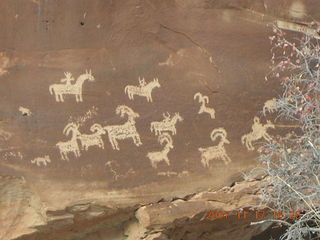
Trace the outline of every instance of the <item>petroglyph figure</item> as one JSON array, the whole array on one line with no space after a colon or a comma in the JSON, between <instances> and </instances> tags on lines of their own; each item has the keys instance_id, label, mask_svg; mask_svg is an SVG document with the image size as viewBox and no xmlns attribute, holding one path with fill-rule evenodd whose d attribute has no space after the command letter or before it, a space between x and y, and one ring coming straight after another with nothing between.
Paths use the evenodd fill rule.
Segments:
<instances>
[{"instance_id":1,"label":"petroglyph figure","mask_svg":"<svg viewBox=\"0 0 320 240\"><path fill-rule=\"evenodd\" d=\"M132 100L134 99L134 95L136 95L146 97L148 102L152 102L152 90L155 88L160 88L160 84L158 80L158 78L154 78L153 81L152 81L147 84L146 83L144 78L141 79L139 76L139 86L127 85L125 88L125 93L128 94L129 99Z\"/></svg>"},{"instance_id":2,"label":"petroglyph figure","mask_svg":"<svg viewBox=\"0 0 320 240\"><path fill-rule=\"evenodd\" d=\"M59 149L62 160L64 160L69 161L68 154L69 153L73 153L77 159L77 157L80 157L80 150L77 141L78 137L81 135L78 129L79 126L77 124L73 123L68 123L70 124L67 124L63 131L63 134L67 136L71 133L72 135L71 139L69 141L63 142L58 142L56 145Z\"/></svg>"},{"instance_id":3,"label":"petroglyph figure","mask_svg":"<svg viewBox=\"0 0 320 240\"><path fill-rule=\"evenodd\" d=\"M276 109L277 111L277 99L275 98L271 98L273 99L268 100L264 103L263 112L264 116L266 116L266 111L270 112L268 113L273 113Z\"/></svg>"},{"instance_id":4,"label":"petroglyph figure","mask_svg":"<svg viewBox=\"0 0 320 240\"><path fill-rule=\"evenodd\" d=\"M198 99L201 104L198 114L204 113L208 113L210 115L211 119L215 119L215 110L212 108L206 106L209 102L209 98L206 96L205 96L198 92L194 95L194 99L195 101L198 97Z\"/></svg>"},{"instance_id":5,"label":"petroglyph figure","mask_svg":"<svg viewBox=\"0 0 320 240\"><path fill-rule=\"evenodd\" d=\"M260 119L259 118L255 116L254 118L254 122L252 126L252 131L249 133L242 136L241 139L242 144L246 146L248 150L253 150L255 149L252 144L252 142L258 140L262 138L269 142L272 140L271 136L267 133L267 129L270 128L275 128L274 124L271 123L271 121L267 120L267 123L263 125L263 124L260 123Z\"/></svg>"},{"instance_id":6,"label":"petroglyph figure","mask_svg":"<svg viewBox=\"0 0 320 240\"><path fill-rule=\"evenodd\" d=\"M75 95L76 99L76 102L81 102L83 101L82 94L82 88L83 84L86 80L90 81L94 81L95 79L91 72L91 69L88 73L87 69L86 72L78 77L75 83L71 85L71 81L73 80L71 73L65 73L66 78L62 79L61 78L61 82L65 82L65 84L53 84L49 86L50 95L55 94L55 100L58 102L64 102L63 95Z\"/></svg>"},{"instance_id":7,"label":"petroglyph figure","mask_svg":"<svg viewBox=\"0 0 320 240\"><path fill-rule=\"evenodd\" d=\"M0 137L4 138L2 139L6 141L8 140L8 139L12 137L12 133L9 132L2 129L0 129Z\"/></svg>"},{"instance_id":8,"label":"petroglyph figure","mask_svg":"<svg viewBox=\"0 0 320 240\"><path fill-rule=\"evenodd\" d=\"M135 124L135 119L139 117L139 114L135 112L130 108L127 106L123 105L119 105L116 109L116 114L121 115L119 116L124 117L126 114L128 118L128 121L121 125L113 125L104 127L104 128L108 133L108 137L113 149L116 150L120 150L119 147L117 140L121 140L129 138L132 138L135 145L138 146L142 145L142 143L140 139L140 136L136 129Z\"/></svg>"},{"instance_id":9,"label":"petroglyph figure","mask_svg":"<svg viewBox=\"0 0 320 240\"><path fill-rule=\"evenodd\" d=\"M174 135L176 134L176 130L177 131L175 126L178 121L180 122L184 120L183 119L180 115L179 113L175 113L175 115L171 118L169 113L163 113L163 115L164 119L160 122L157 121L151 122L151 129L150 127L151 132L155 132L155 135L158 135L165 131L169 131Z\"/></svg>"},{"instance_id":10,"label":"petroglyph figure","mask_svg":"<svg viewBox=\"0 0 320 240\"><path fill-rule=\"evenodd\" d=\"M20 105L19 110L23 116L31 116L32 114L32 112L27 108L25 108L21 106Z\"/></svg>"},{"instance_id":11,"label":"petroglyph figure","mask_svg":"<svg viewBox=\"0 0 320 240\"><path fill-rule=\"evenodd\" d=\"M150 160L151 164L153 168L157 168L157 164L162 161L165 161L169 167L170 163L170 160L169 162L168 154L173 147L173 142L171 136L167 133L162 133L158 138L159 143L162 145L165 143L165 145L162 151L156 152L151 152L147 154L147 156Z\"/></svg>"},{"instance_id":12,"label":"petroglyph figure","mask_svg":"<svg viewBox=\"0 0 320 240\"><path fill-rule=\"evenodd\" d=\"M209 161L215 159L221 159L224 161L225 165L230 164L231 160L227 154L225 149L224 144L230 144L229 140L227 138L227 134L225 129L223 128L217 128L212 131L210 135L211 139L213 142L219 137L221 138L220 139L219 143L215 146L213 146L205 148L201 148L197 149L201 152L201 163L202 163L204 167L209 167Z\"/></svg>"},{"instance_id":13,"label":"petroglyph figure","mask_svg":"<svg viewBox=\"0 0 320 240\"><path fill-rule=\"evenodd\" d=\"M39 157L32 160L31 161L32 164L35 164L40 167L42 163L43 166L47 166L47 163L48 165L51 161L49 155L47 155L43 157Z\"/></svg>"},{"instance_id":14,"label":"petroglyph figure","mask_svg":"<svg viewBox=\"0 0 320 240\"><path fill-rule=\"evenodd\" d=\"M91 130L92 134L82 134L77 138L80 140L81 144L81 148L87 151L90 146L97 146L100 148L104 149L104 143L101 136L106 133L106 132L100 124L93 124L90 129L90 132Z\"/></svg>"}]
</instances>

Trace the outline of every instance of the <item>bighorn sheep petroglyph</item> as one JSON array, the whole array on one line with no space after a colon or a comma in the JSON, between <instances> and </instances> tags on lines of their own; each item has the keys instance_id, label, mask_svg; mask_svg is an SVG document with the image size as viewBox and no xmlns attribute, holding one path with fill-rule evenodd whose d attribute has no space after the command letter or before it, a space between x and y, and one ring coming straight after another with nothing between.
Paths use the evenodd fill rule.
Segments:
<instances>
[{"instance_id":1,"label":"bighorn sheep petroglyph","mask_svg":"<svg viewBox=\"0 0 320 240\"><path fill-rule=\"evenodd\" d=\"M165 161L168 166L170 165L170 160L169 162L168 154L170 151L170 150L174 148L173 143L171 136L167 133L162 133L158 138L159 143L162 145L165 143L165 145L162 151L156 152L149 152L147 155L147 156L150 160L151 164L153 168L157 168L157 164L162 161Z\"/></svg>"},{"instance_id":2,"label":"bighorn sheep petroglyph","mask_svg":"<svg viewBox=\"0 0 320 240\"><path fill-rule=\"evenodd\" d=\"M105 134L106 132L100 124L93 124L90 129L90 132L91 130L92 134L82 134L77 137L80 141L81 143L81 148L87 151L90 146L97 146L100 148L104 149L104 143L101 136Z\"/></svg>"},{"instance_id":3,"label":"bighorn sheep petroglyph","mask_svg":"<svg viewBox=\"0 0 320 240\"><path fill-rule=\"evenodd\" d=\"M208 113L213 120L215 117L215 110L212 108L206 106L209 102L209 98L206 96L205 96L198 92L194 95L194 99L195 101L198 97L199 104L200 102L201 104L198 114L204 113Z\"/></svg>"},{"instance_id":4,"label":"bighorn sheep petroglyph","mask_svg":"<svg viewBox=\"0 0 320 240\"><path fill-rule=\"evenodd\" d=\"M223 128L216 128L211 132L210 136L212 141L214 141L219 137L220 137L220 141L219 141L218 145L205 148L198 148L201 153L201 163L202 163L204 167L209 167L209 161L215 159L221 159L224 161L225 165L230 164L231 160L227 154L225 149L224 144L230 144L229 140L227 138L227 134L225 129Z\"/></svg>"}]
</instances>

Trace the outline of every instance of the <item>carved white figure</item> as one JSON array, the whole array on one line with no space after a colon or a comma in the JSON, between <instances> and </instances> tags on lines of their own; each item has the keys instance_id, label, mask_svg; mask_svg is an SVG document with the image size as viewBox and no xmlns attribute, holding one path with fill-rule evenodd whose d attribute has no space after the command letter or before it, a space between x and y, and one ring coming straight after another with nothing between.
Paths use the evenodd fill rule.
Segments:
<instances>
[{"instance_id":1,"label":"carved white figure","mask_svg":"<svg viewBox=\"0 0 320 240\"><path fill-rule=\"evenodd\" d=\"M35 164L40 167L41 165L41 164L45 166L51 162L51 160L49 156L50 155L46 155L43 157L39 157L32 160L31 161L32 164Z\"/></svg>"},{"instance_id":2,"label":"carved white figure","mask_svg":"<svg viewBox=\"0 0 320 240\"><path fill-rule=\"evenodd\" d=\"M171 136L167 133L162 133L158 138L159 143L162 145L165 143L165 145L162 151L156 152L151 152L147 154L147 156L150 160L151 164L153 168L157 168L157 164L162 161L165 161L168 166L170 165L170 160L169 162L168 154L173 147L173 142Z\"/></svg>"},{"instance_id":3,"label":"carved white figure","mask_svg":"<svg viewBox=\"0 0 320 240\"><path fill-rule=\"evenodd\" d=\"M23 116L31 116L32 115L32 111L31 113L30 109L22 107L21 105L19 108L19 110Z\"/></svg>"},{"instance_id":4,"label":"carved white figure","mask_svg":"<svg viewBox=\"0 0 320 240\"><path fill-rule=\"evenodd\" d=\"M231 160L227 154L225 149L224 144L230 144L229 140L227 138L227 134L225 129L223 128L216 128L211 132L210 136L212 141L214 141L219 137L221 138L220 139L219 143L215 146L213 146L205 148L201 148L197 149L201 152L201 163L202 163L204 167L209 167L209 161L215 159L221 159L224 161L225 165L230 164Z\"/></svg>"},{"instance_id":5,"label":"carved white figure","mask_svg":"<svg viewBox=\"0 0 320 240\"><path fill-rule=\"evenodd\" d=\"M78 137L81 135L78 129L79 126L77 124L73 123L68 123L70 124L67 124L63 131L63 135L64 133L67 137L71 132L72 134L72 136L70 140L65 142L58 142L56 145L59 149L62 160L66 160L69 161L68 154L68 153L72 153L76 156L74 157L80 157L80 150L77 141Z\"/></svg>"},{"instance_id":6,"label":"carved white figure","mask_svg":"<svg viewBox=\"0 0 320 240\"><path fill-rule=\"evenodd\" d=\"M155 135L158 135L165 131L170 131L174 136L176 133L176 128L175 126L178 121L183 121L183 119L180 115L179 113L174 113L176 114L172 117L171 118L169 113L164 114L163 112L163 115L164 119L160 122L157 121L151 122L151 129L150 127L151 132L155 131Z\"/></svg>"},{"instance_id":7,"label":"carved white figure","mask_svg":"<svg viewBox=\"0 0 320 240\"><path fill-rule=\"evenodd\" d=\"M130 108L127 106L123 105L119 105L116 109L116 114L120 115L122 118L126 114L128 117L128 121L121 125L113 125L104 127L104 128L108 133L108 137L113 149L115 150L119 150L119 146L117 140L121 140L129 138L132 138L135 145L138 146L142 145L142 143L140 139L140 136L135 126L135 119L139 117L139 114L135 112Z\"/></svg>"},{"instance_id":8,"label":"carved white figure","mask_svg":"<svg viewBox=\"0 0 320 240\"><path fill-rule=\"evenodd\" d=\"M76 102L81 102L83 101L82 94L82 88L83 84L86 80L90 81L94 81L95 79L91 72L91 69L88 73L87 69L86 72L78 77L75 83L71 85L71 83L74 79L72 78L71 73L65 73L66 78L62 79L61 78L61 82L65 82L65 84L53 84L49 86L50 95L55 94L55 100L58 102L64 102L63 95L75 95L76 99Z\"/></svg>"},{"instance_id":9,"label":"carved white figure","mask_svg":"<svg viewBox=\"0 0 320 240\"><path fill-rule=\"evenodd\" d=\"M254 118L254 122L252 126L252 131L249 133L242 136L241 139L242 144L246 146L248 150L253 150L255 149L252 144L252 142L258 140L262 138L269 142L272 140L271 136L267 133L267 129L270 128L275 128L274 124L271 123L271 121L267 120L267 123L263 125L263 124L260 123L260 119L259 118L255 116Z\"/></svg>"},{"instance_id":10,"label":"carved white figure","mask_svg":"<svg viewBox=\"0 0 320 240\"><path fill-rule=\"evenodd\" d=\"M268 100L264 103L263 112L264 116L266 115L266 111L270 112L268 113L273 113L276 109L277 111L277 99L275 98L271 98L273 99Z\"/></svg>"},{"instance_id":11,"label":"carved white figure","mask_svg":"<svg viewBox=\"0 0 320 240\"><path fill-rule=\"evenodd\" d=\"M215 110L212 108L206 106L209 102L209 98L206 96L205 96L198 92L194 95L194 99L195 101L198 97L198 99L201 104L198 114L204 113L208 113L213 120L215 117Z\"/></svg>"},{"instance_id":12,"label":"carved white figure","mask_svg":"<svg viewBox=\"0 0 320 240\"><path fill-rule=\"evenodd\" d=\"M141 79L139 76L139 86L127 85L125 88L125 93L128 94L129 99L132 100L134 99L134 95L136 95L146 97L148 102L152 102L152 90L157 87L158 88L160 88L160 84L158 80L158 78L154 78L153 81L152 81L147 84L146 83L144 78Z\"/></svg>"},{"instance_id":13,"label":"carved white figure","mask_svg":"<svg viewBox=\"0 0 320 240\"><path fill-rule=\"evenodd\" d=\"M104 143L101 136L106 133L106 132L100 124L93 124L89 130L94 133L90 134L82 134L77 137L80 140L81 144L81 148L87 151L90 146L97 146L100 148L104 149Z\"/></svg>"}]
</instances>

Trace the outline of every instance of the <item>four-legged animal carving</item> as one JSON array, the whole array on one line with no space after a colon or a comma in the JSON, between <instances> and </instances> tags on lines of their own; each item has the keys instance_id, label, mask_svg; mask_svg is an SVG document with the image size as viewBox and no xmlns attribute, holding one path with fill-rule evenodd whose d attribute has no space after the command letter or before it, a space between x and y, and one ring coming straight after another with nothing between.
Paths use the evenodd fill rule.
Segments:
<instances>
[{"instance_id":1,"label":"four-legged animal carving","mask_svg":"<svg viewBox=\"0 0 320 240\"><path fill-rule=\"evenodd\" d=\"M78 129L79 126L73 123L69 123L64 129L63 132L67 137L70 133L71 131L72 135L71 140L64 142L58 142L56 145L59 149L62 160L66 160L69 161L68 154L68 153L72 153L76 156L74 157L80 157L80 150L77 141L78 137L81 135Z\"/></svg>"},{"instance_id":2,"label":"four-legged animal carving","mask_svg":"<svg viewBox=\"0 0 320 240\"><path fill-rule=\"evenodd\" d=\"M201 103L201 104L198 114L204 113L208 113L210 115L211 119L214 119L215 117L215 110L212 108L206 106L209 102L209 98L206 96L204 96L199 92L194 95L194 100L199 99L199 103Z\"/></svg>"},{"instance_id":3,"label":"four-legged animal carving","mask_svg":"<svg viewBox=\"0 0 320 240\"><path fill-rule=\"evenodd\" d=\"M183 119L180 115L179 113L175 113L175 114L171 119L169 113L165 114L163 114L164 119L160 122L154 121L156 122L151 122L151 129L150 127L151 132L155 131L155 135L158 135L162 133L162 132L169 131L174 135L176 134L176 128L175 126L178 121L183 121Z\"/></svg>"},{"instance_id":4,"label":"four-legged animal carving","mask_svg":"<svg viewBox=\"0 0 320 240\"><path fill-rule=\"evenodd\" d=\"M125 113L128 117L128 118L127 122L121 125L117 125L107 126L103 128L108 132L108 137L113 149L118 150L119 150L119 146L117 140L121 140L129 138L133 139L135 145L138 146L142 145L142 143L140 139L140 136L135 126L135 118L139 118L139 114L134 112L132 109L124 105L121 105L116 108L116 114L121 115L119 116L124 117Z\"/></svg>"},{"instance_id":5,"label":"four-legged animal carving","mask_svg":"<svg viewBox=\"0 0 320 240\"><path fill-rule=\"evenodd\" d=\"M81 144L81 148L87 151L90 146L97 146L100 148L104 149L104 143L101 136L106 133L106 132L100 124L93 124L89 130L94 133L90 134L82 134L77 138L80 140Z\"/></svg>"},{"instance_id":6,"label":"four-legged animal carving","mask_svg":"<svg viewBox=\"0 0 320 240\"><path fill-rule=\"evenodd\" d=\"M246 146L248 150L253 150L255 149L252 144L252 142L258 140L262 138L269 142L272 140L271 136L267 133L267 129L270 128L275 128L274 124L273 124L268 120L267 119L267 124L262 125L260 122L260 120L258 117L254 117L254 123L252 126L252 131L249 133L242 136L241 139L242 144Z\"/></svg>"},{"instance_id":7,"label":"four-legged animal carving","mask_svg":"<svg viewBox=\"0 0 320 240\"><path fill-rule=\"evenodd\" d=\"M173 142L171 136L167 133L162 133L158 138L158 140L161 145L164 143L165 143L165 145L162 151L156 152L151 152L147 154L147 156L150 160L151 164L153 168L157 168L157 164L162 161L165 161L168 166L170 165L170 160L169 162L168 154L171 149L173 149Z\"/></svg>"},{"instance_id":8,"label":"four-legged animal carving","mask_svg":"<svg viewBox=\"0 0 320 240\"><path fill-rule=\"evenodd\" d=\"M37 166L41 166L42 163L44 166L48 166L46 165L51 162L49 155L45 155L45 157L39 157L32 160L31 161L32 164L36 164Z\"/></svg>"},{"instance_id":9,"label":"four-legged animal carving","mask_svg":"<svg viewBox=\"0 0 320 240\"><path fill-rule=\"evenodd\" d=\"M198 148L201 153L201 163L202 163L204 167L209 167L209 161L215 159L221 159L224 161L225 165L230 164L231 160L227 154L225 149L224 144L230 144L229 140L226 138L227 136L226 130L222 128L217 128L212 131L210 136L212 141L214 141L219 137L220 137L220 141L219 141L218 145L205 148Z\"/></svg>"},{"instance_id":10,"label":"four-legged animal carving","mask_svg":"<svg viewBox=\"0 0 320 240\"><path fill-rule=\"evenodd\" d=\"M154 78L153 81L152 81L147 84L146 83L144 79L145 78L141 79L139 76L139 82L140 86L127 85L125 88L125 93L128 94L129 99L132 100L134 99L134 95L136 95L146 97L148 102L152 102L152 96L151 94L153 89L157 87L158 88L160 88L160 84L158 80L158 78Z\"/></svg>"},{"instance_id":11,"label":"four-legged animal carving","mask_svg":"<svg viewBox=\"0 0 320 240\"><path fill-rule=\"evenodd\" d=\"M92 81L96 80L92 74L90 69L89 73L86 69L86 71L84 74L80 75L76 81L74 85L70 83L75 79L72 78L71 73L65 73L66 78L61 80L63 82L67 82L64 84L53 84L49 86L50 95L55 94L55 100L58 102L64 102L63 94L64 95L75 95L76 99L76 102L81 102L83 101L82 94L82 89L83 83L87 80Z\"/></svg>"},{"instance_id":12,"label":"four-legged animal carving","mask_svg":"<svg viewBox=\"0 0 320 240\"><path fill-rule=\"evenodd\" d=\"M264 104L263 109L263 113L264 117L266 115L266 111L273 113L276 109L277 111L277 99L275 98L271 98L273 99L267 100Z\"/></svg>"}]
</instances>

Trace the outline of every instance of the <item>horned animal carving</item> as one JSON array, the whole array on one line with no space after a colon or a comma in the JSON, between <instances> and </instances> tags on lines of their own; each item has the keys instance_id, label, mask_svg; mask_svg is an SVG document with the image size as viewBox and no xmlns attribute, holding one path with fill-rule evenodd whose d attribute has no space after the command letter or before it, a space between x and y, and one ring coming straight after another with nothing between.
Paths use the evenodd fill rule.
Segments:
<instances>
[{"instance_id":1,"label":"horned animal carving","mask_svg":"<svg viewBox=\"0 0 320 240\"><path fill-rule=\"evenodd\" d=\"M66 77L67 78L61 79L61 82L64 83L65 81L65 84L55 84L50 85L49 87L50 95L55 94L55 100L58 102L64 102L63 94L64 95L75 95L76 99L76 102L81 102L83 101L82 94L82 88L83 84L86 80L90 81L94 81L95 79L91 72L91 69L88 73L87 69L86 72L78 77L75 83L74 84L70 83L75 80L72 76L72 74L68 72L64 73Z\"/></svg>"},{"instance_id":2,"label":"horned animal carving","mask_svg":"<svg viewBox=\"0 0 320 240\"><path fill-rule=\"evenodd\" d=\"M69 141L63 142L58 142L56 145L59 149L62 160L66 160L69 161L68 154L69 153L73 153L77 159L77 157L80 157L80 150L77 141L78 137L81 135L78 129L79 126L77 124L73 123L68 123L70 124L67 124L63 131L63 134L67 136L71 133L72 135L71 139Z\"/></svg>"},{"instance_id":3,"label":"horned animal carving","mask_svg":"<svg viewBox=\"0 0 320 240\"><path fill-rule=\"evenodd\" d=\"M108 133L108 137L113 149L116 150L120 150L119 147L117 139L118 140L123 140L128 138L132 138L135 145L138 146L142 145L142 143L140 139L140 136L135 126L135 119L139 117L139 114L135 112L130 108L127 106L123 105L119 105L116 109L116 114L121 115L119 116L124 117L126 114L128 117L128 121L121 125L113 125L104 127L104 128Z\"/></svg>"},{"instance_id":4,"label":"horned animal carving","mask_svg":"<svg viewBox=\"0 0 320 240\"><path fill-rule=\"evenodd\" d=\"M173 149L173 142L171 136L167 133L162 133L158 138L159 143L162 145L165 143L165 145L162 151L156 152L151 152L147 154L147 156L150 160L151 164L153 168L157 168L157 164L162 161L165 161L168 166L170 165L170 160L169 162L168 154L171 149Z\"/></svg>"},{"instance_id":5,"label":"horned animal carving","mask_svg":"<svg viewBox=\"0 0 320 240\"><path fill-rule=\"evenodd\" d=\"M79 141L80 139L81 144L81 148L87 151L90 146L97 146L100 148L104 149L104 143L101 136L105 134L106 132L100 124L93 124L90 129L90 132L91 130L92 134L82 134L78 136Z\"/></svg>"},{"instance_id":6,"label":"horned animal carving","mask_svg":"<svg viewBox=\"0 0 320 240\"><path fill-rule=\"evenodd\" d=\"M158 122L158 121L151 122L151 129L150 127L151 132L155 132L155 135L158 135L162 133L163 132L168 131L175 135L177 130L175 126L177 122L179 122L183 121L183 119L180 115L179 113L175 113L173 117L172 116L171 118L169 113L164 114L163 112L163 116L164 118L163 120Z\"/></svg>"},{"instance_id":7,"label":"horned animal carving","mask_svg":"<svg viewBox=\"0 0 320 240\"><path fill-rule=\"evenodd\" d=\"M148 102L152 102L153 101L152 96L152 90L155 88L160 88L160 84L158 80L158 78L154 78L153 81L152 81L147 84L146 83L144 78L141 79L139 76L139 86L127 85L125 88L125 93L128 94L129 99L132 100L134 99L134 95L136 95L146 97Z\"/></svg>"},{"instance_id":8,"label":"horned animal carving","mask_svg":"<svg viewBox=\"0 0 320 240\"><path fill-rule=\"evenodd\" d=\"M224 144L230 144L229 140L227 138L227 134L225 129L223 128L216 128L211 132L210 136L212 141L214 141L219 137L220 137L220 141L219 141L218 145L205 148L198 148L201 153L201 162L204 167L209 167L209 161L215 159L221 159L224 161L225 165L230 164L231 160L227 154L225 149Z\"/></svg>"},{"instance_id":9,"label":"horned animal carving","mask_svg":"<svg viewBox=\"0 0 320 240\"><path fill-rule=\"evenodd\" d=\"M211 119L215 119L215 110L212 108L206 106L209 102L209 98L206 96L205 96L198 92L194 95L194 99L195 101L198 97L199 104L200 102L201 104L198 114L204 113L208 113L210 115Z\"/></svg>"},{"instance_id":10,"label":"horned animal carving","mask_svg":"<svg viewBox=\"0 0 320 240\"><path fill-rule=\"evenodd\" d=\"M246 146L249 151L250 149L250 151L255 149L252 144L252 142L258 140L262 138L269 142L272 140L271 136L267 133L267 129L270 128L275 128L274 124L272 124L268 119L266 124L261 124L259 118L255 116L254 118L254 122L252 126L252 131L249 133L242 136L241 139L242 144Z\"/></svg>"},{"instance_id":11,"label":"horned animal carving","mask_svg":"<svg viewBox=\"0 0 320 240\"><path fill-rule=\"evenodd\" d=\"M43 157L39 157L32 160L31 161L32 164L35 164L40 167L41 165L41 164L45 166L51 162L49 155L47 155Z\"/></svg>"}]
</instances>

